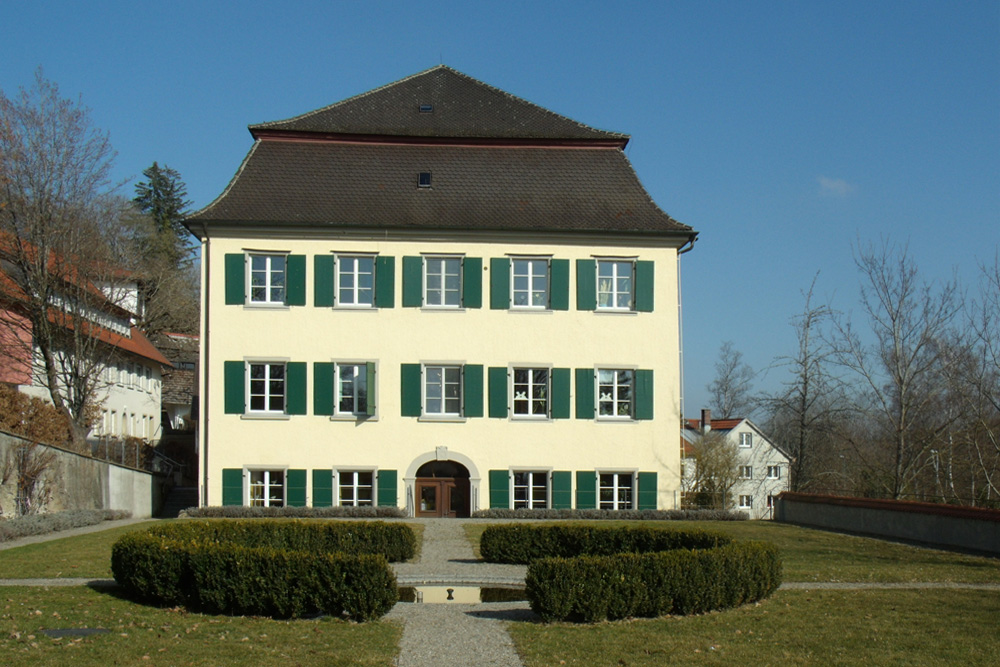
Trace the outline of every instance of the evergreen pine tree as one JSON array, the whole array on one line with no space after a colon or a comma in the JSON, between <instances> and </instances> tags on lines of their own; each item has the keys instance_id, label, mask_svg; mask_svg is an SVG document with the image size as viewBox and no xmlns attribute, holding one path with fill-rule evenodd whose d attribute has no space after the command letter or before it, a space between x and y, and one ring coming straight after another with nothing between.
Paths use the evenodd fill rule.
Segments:
<instances>
[{"instance_id":1,"label":"evergreen pine tree","mask_svg":"<svg viewBox=\"0 0 1000 667\"><path fill-rule=\"evenodd\" d=\"M166 166L160 167L155 161L151 166L142 172L146 180L138 183L135 187L136 196L132 199L141 213L148 215L152 219L156 235L161 241L160 245L175 265L181 264L191 252L188 242L189 233L182 223L185 212L191 201L184 199L187 195L186 186L177 171Z\"/></svg>"}]
</instances>

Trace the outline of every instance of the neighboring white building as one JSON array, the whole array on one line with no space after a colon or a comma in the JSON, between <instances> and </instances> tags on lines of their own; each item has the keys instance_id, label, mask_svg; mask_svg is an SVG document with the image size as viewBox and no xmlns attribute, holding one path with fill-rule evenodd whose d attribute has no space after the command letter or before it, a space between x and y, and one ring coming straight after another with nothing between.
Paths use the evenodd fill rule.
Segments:
<instances>
[{"instance_id":1,"label":"neighboring white building","mask_svg":"<svg viewBox=\"0 0 1000 667\"><path fill-rule=\"evenodd\" d=\"M751 519L771 519L776 496L783 491L789 490L790 457L769 439L760 428L747 418L711 419L710 410L702 410L702 418L685 420L681 435L681 451L683 466L682 488L687 492L694 492L694 481L696 474L696 461L693 448L701 437L711 432L720 433L738 449L738 480L731 492L732 504L736 509L748 512Z\"/></svg>"}]
</instances>

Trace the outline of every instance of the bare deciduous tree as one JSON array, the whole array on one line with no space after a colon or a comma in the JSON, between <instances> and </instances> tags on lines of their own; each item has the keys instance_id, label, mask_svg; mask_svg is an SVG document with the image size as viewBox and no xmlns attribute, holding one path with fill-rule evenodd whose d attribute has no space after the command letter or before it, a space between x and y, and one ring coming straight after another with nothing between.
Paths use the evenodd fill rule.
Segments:
<instances>
[{"instance_id":1,"label":"bare deciduous tree","mask_svg":"<svg viewBox=\"0 0 1000 667\"><path fill-rule=\"evenodd\" d=\"M710 409L719 418L747 417L752 412L755 402L752 392L755 374L752 368L744 362L742 353L736 349L732 341L725 341L720 347L718 360L715 365L716 376L707 387L710 394Z\"/></svg>"},{"instance_id":2,"label":"bare deciduous tree","mask_svg":"<svg viewBox=\"0 0 1000 667\"><path fill-rule=\"evenodd\" d=\"M114 196L109 178L114 156L107 135L93 126L87 109L77 102L60 97L57 85L45 79L39 70L34 87L10 98L0 91L0 268L6 279L2 291L5 333L1 338L8 353L24 362L24 345L33 342L34 352L29 358L36 383L48 387L52 404L71 421L74 444L82 446L97 407L93 404L105 366L116 350L107 341L109 319L124 313L113 304L118 270L109 260L107 236L117 230L123 202Z\"/></svg>"},{"instance_id":3,"label":"bare deciduous tree","mask_svg":"<svg viewBox=\"0 0 1000 667\"><path fill-rule=\"evenodd\" d=\"M954 416L931 411L932 404L942 388L949 360L943 349L962 306L961 296L954 282L937 285L923 281L905 246L899 247L884 241L880 244L857 249L855 260L861 275L860 302L870 331L859 330L851 320L836 320L835 355L839 364L854 376L861 388L854 395L854 408L873 423L876 442L854 442L859 455L870 468L869 475L892 498L901 498L915 490L915 481L939 437L946 431Z\"/></svg>"},{"instance_id":4,"label":"bare deciduous tree","mask_svg":"<svg viewBox=\"0 0 1000 667\"><path fill-rule=\"evenodd\" d=\"M802 312L792 319L798 345L794 354L779 359L778 364L787 368L790 375L782 391L763 400L769 414L768 432L792 456L790 488L794 491L807 489L821 459L819 450L831 447L831 437L838 419L843 416L846 406L841 385L830 371L831 349L823 337L823 328L829 321L833 313L827 305L814 305L813 299L818 273L804 296L805 303Z\"/></svg>"},{"instance_id":5,"label":"bare deciduous tree","mask_svg":"<svg viewBox=\"0 0 1000 667\"><path fill-rule=\"evenodd\" d=\"M694 471L684 480L685 504L695 507L718 509L730 509L733 505L732 490L738 481L739 465L739 453L736 445L720 433L710 431L698 436L692 444Z\"/></svg>"}]
</instances>

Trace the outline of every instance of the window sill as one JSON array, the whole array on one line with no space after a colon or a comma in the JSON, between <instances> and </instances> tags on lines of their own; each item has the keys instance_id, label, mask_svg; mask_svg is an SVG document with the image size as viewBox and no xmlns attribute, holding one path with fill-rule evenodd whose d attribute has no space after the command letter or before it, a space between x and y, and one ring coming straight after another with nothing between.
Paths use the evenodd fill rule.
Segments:
<instances>
[{"instance_id":1,"label":"window sill","mask_svg":"<svg viewBox=\"0 0 1000 667\"><path fill-rule=\"evenodd\" d=\"M456 415L452 416L446 415L439 416L431 415L423 415L417 419L419 422L438 423L465 423L468 419L465 417Z\"/></svg>"},{"instance_id":2,"label":"window sill","mask_svg":"<svg viewBox=\"0 0 1000 667\"><path fill-rule=\"evenodd\" d=\"M443 312L462 313L466 312L466 308L459 306L429 306L425 305L419 309L423 312Z\"/></svg>"},{"instance_id":3,"label":"window sill","mask_svg":"<svg viewBox=\"0 0 1000 667\"><path fill-rule=\"evenodd\" d=\"M595 314L606 315L638 315L639 311L627 309L598 308L593 311Z\"/></svg>"},{"instance_id":4,"label":"window sill","mask_svg":"<svg viewBox=\"0 0 1000 667\"><path fill-rule=\"evenodd\" d=\"M635 419L631 417L612 417L604 416L595 418L595 421L599 423L636 424L643 420Z\"/></svg>"},{"instance_id":5,"label":"window sill","mask_svg":"<svg viewBox=\"0 0 1000 667\"><path fill-rule=\"evenodd\" d=\"M344 311L367 312L375 312L379 309L374 305L352 305L349 304L345 305L335 305L330 308L336 311Z\"/></svg>"},{"instance_id":6,"label":"window sill","mask_svg":"<svg viewBox=\"0 0 1000 667\"><path fill-rule=\"evenodd\" d=\"M508 419L512 422L523 423L550 423L554 421L551 417L545 416L533 416L513 415Z\"/></svg>"},{"instance_id":7,"label":"window sill","mask_svg":"<svg viewBox=\"0 0 1000 667\"><path fill-rule=\"evenodd\" d=\"M268 413L264 412L256 413L248 413L241 414L241 419L248 420L260 420L283 421L287 421L291 419L291 416L286 413Z\"/></svg>"},{"instance_id":8,"label":"window sill","mask_svg":"<svg viewBox=\"0 0 1000 667\"><path fill-rule=\"evenodd\" d=\"M329 417L330 421L339 422L343 422L362 423L370 421L378 421L377 415L357 414L336 414Z\"/></svg>"},{"instance_id":9,"label":"window sill","mask_svg":"<svg viewBox=\"0 0 1000 667\"><path fill-rule=\"evenodd\" d=\"M555 312L555 310L551 308L520 306L510 306L507 310L511 313L522 313L545 314L551 314Z\"/></svg>"},{"instance_id":10,"label":"window sill","mask_svg":"<svg viewBox=\"0 0 1000 667\"><path fill-rule=\"evenodd\" d=\"M279 303L247 302L243 304L244 309L255 310L290 310L290 305Z\"/></svg>"}]
</instances>

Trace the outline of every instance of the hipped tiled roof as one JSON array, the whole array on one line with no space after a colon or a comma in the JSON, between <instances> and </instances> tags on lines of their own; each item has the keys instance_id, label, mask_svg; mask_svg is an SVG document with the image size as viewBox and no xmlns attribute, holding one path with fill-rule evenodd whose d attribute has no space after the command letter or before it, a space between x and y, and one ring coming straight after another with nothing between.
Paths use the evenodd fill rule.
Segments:
<instances>
[{"instance_id":1,"label":"hipped tiled roof","mask_svg":"<svg viewBox=\"0 0 1000 667\"><path fill-rule=\"evenodd\" d=\"M211 205L189 217L187 222L234 222L246 227L280 224L345 227L611 232L690 233L691 228L678 222L659 209L642 186L622 150L610 148L568 148L358 144L334 142L258 141L226 192ZM419 172L431 172L431 188L418 188Z\"/></svg>"},{"instance_id":2,"label":"hipped tiled roof","mask_svg":"<svg viewBox=\"0 0 1000 667\"><path fill-rule=\"evenodd\" d=\"M591 128L491 86L443 65L441 65L401 80L294 118L251 125L249 130L256 135L263 130L419 137L486 138L502 139L507 138L613 140L627 142L628 135ZM420 105L430 105L430 112L420 112Z\"/></svg>"}]
</instances>

